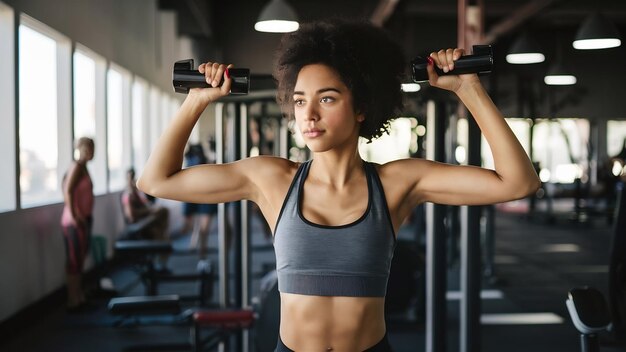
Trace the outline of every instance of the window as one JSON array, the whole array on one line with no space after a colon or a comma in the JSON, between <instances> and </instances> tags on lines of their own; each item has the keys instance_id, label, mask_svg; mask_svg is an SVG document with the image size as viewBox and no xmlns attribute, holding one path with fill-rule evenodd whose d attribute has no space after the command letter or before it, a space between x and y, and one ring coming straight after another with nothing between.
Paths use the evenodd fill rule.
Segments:
<instances>
[{"instance_id":1,"label":"window","mask_svg":"<svg viewBox=\"0 0 626 352\"><path fill-rule=\"evenodd\" d=\"M586 182L586 173L588 166L588 152L587 148L590 132L589 121L585 119L565 118L548 120L538 120L534 128L533 146L534 150L533 161L539 162L540 176L544 182L563 183L573 183L576 178L583 178L583 182Z\"/></svg>"},{"instance_id":2,"label":"window","mask_svg":"<svg viewBox=\"0 0 626 352\"><path fill-rule=\"evenodd\" d=\"M170 107L168 117L167 115L167 120L166 125L174 118L179 109L181 105L181 101L174 97L170 97Z\"/></svg>"},{"instance_id":3,"label":"window","mask_svg":"<svg viewBox=\"0 0 626 352\"><path fill-rule=\"evenodd\" d=\"M87 137L96 138L96 65L94 60L82 52L78 50L74 52L73 59L74 70L73 74L74 92L74 138Z\"/></svg>"},{"instance_id":4,"label":"window","mask_svg":"<svg viewBox=\"0 0 626 352\"><path fill-rule=\"evenodd\" d=\"M29 207L63 201L60 184L64 173L71 163L71 153L72 147L70 109L71 104L70 89L70 60L71 48L70 41L48 27L25 15L22 15L19 30L19 139L20 174L19 179L22 207Z\"/></svg>"},{"instance_id":5,"label":"window","mask_svg":"<svg viewBox=\"0 0 626 352\"><path fill-rule=\"evenodd\" d=\"M532 122L530 119L516 118L505 118L506 121L520 143L528 155L530 150L530 127ZM481 150L483 167L491 169L495 169L493 158L490 147L483 135L482 137Z\"/></svg>"},{"instance_id":6,"label":"window","mask_svg":"<svg viewBox=\"0 0 626 352\"><path fill-rule=\"evenodd\" d=\"M112 64L107 71L107 157L109 175L108 179L110 192L121 191L126 185L125 173L126 169L131 165L130 158L131 147L130 143L131 139L130 134L130 74L121 68Z\"/></svg>"},{"instance_id":7,"label":"window","mask_svg":"<svg viewBox=\"0 0 626 352\"><path fill-rule=\"evenodd\" d=\"M147 102L148 100L148 87L144 80L135 77L132 88L132 150L132 162L137 174L140 174L147 158L149 146L149 131Z\"/></svg>"},{"instance_id":8,"label":"window","mask_svg":"<svg viewBox=\"0 0 626 352\"><path fill-rule=\"evenodd\" d=\"M161 108L160 101L162 97L160 90L154 86L151 86L150 91L150 101L149 105L150 111L149 123L150 127L149 146L146 157L148 156L154 147L161 133L160 108Z\"/></svg>"},{"instance_id":9,"label":"window","mask_svg":"<svg viewBox=\"0 0 626 352\"><path fill-rule=\"evenodd\" d=\"M360 155L369 162L384 163L403 158L409 157L410 147L413 133L412 129L412 125L416 125L417 119L401 117L390 121L389 133L385 134L369 143L364 139L360 138L359 149ZM304 145L300 132L296 131L297 138L296 142L298 146Z\"/></svg>"},{"instance_id":10,"label":"window","mask_svg":"<svg viewBox=\"0 0 626 352\"><path fill-rule=\"evenodd\" d=\"M610 157L616 156L621 153L626 146L626 120L608 120L607 123L607 155Z\"/></svg>"},{"instance_id":11,"label":"window","mask_svg":"<svg viewBox=\"0 0 626 352\"><path fill-rule=\"evenodd\" d=\"M15 75L14 68L14 13L12 9L0 2L0 52L4 53L0 62L0 77L4 77L5 79L0 80L0 123L3 127L0 131L0 149L2 152L0 158L4 167L2 172L0 172L0 212L14 210L16 207L16 195L15 191L16 185L15 130L15 92L14 79Z\"/></svg>"},{"instance_id":12,"label":"window","mask_svg":"<svg viewBox=\"0 0 626 352\"><path fill-rule=\"evenodd\" d=\"M161 99L159 103L160 107L160 119L161 133L168 127L170 119L174 115L170 115L170 97L167 93L163 93L161 97Z\"/></svg>"},{"instance_id":13,"label":"window","mask_svg":"<svg viewBox=\"0 0 626 352\"><path fill-rule=\"evenodd\" d=\"M104 129L105 125L104 112L104 82L105 60L82 45L78 45L73 57L73 91L74 97L73 102L74 108L73 131L74 141L83 136L94 139L96 148L94 158L88 165L94 186L94 193L98 195L106 193L107 188L106 179L106 146Z\"/></svg>"}]
</instances>

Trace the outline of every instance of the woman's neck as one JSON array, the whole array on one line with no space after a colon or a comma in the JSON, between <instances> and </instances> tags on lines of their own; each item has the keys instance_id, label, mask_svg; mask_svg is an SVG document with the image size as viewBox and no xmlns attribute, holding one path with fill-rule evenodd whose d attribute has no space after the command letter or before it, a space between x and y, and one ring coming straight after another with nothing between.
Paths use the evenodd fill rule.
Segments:
<instances>
[{"instance_id":1,"label":"woman's neck","mask_svg":"<svg viewBox=\"0 0 626 352\"><path fill-rule=\"evenodd\" d=\"M356 149L353 153L334 153L330 151L322 153L315 153L313 156L313 161L309 172L309 176L324 183L330 184L339 189L349 183L354 177L362 174L363 170L363 161Z\"/></svg>"}]
</instances>

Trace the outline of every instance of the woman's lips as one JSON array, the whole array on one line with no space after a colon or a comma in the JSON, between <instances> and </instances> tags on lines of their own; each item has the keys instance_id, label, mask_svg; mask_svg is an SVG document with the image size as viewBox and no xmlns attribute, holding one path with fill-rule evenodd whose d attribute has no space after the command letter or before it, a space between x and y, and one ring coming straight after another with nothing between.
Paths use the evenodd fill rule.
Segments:
<instances>
[{"instance_id":1,"label":"woman's lips","mask_svg":"<svg viewBox=\"0 0 626 352\"><path fill-rule=\"evenodd\" d=\"M313 138L321 136L321 135L326 132L324 130L314 129L309 129L311 130L307 130L302 134L305 136L311 138Z\"/></svg>"}]
</instances>

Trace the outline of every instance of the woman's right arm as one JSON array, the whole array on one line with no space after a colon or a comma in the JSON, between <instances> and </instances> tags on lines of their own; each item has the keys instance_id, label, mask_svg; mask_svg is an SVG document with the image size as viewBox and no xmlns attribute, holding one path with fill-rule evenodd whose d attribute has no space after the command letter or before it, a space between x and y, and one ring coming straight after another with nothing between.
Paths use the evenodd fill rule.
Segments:
<instances>
[{"instance_id":1,"label":"woman's right arm","mask_svg":"<svg viewBox=\"0 0 626 352\"><path fill-rule=\"evenodd\" d=\"M82 215L76 207L76 205L74 202L74 193L79 180L80 180L82 168L77 164L79 163L74 162L68 171L66 183L64 191L64 199L73 219L75 224L79 226L84 222Z\"/></svg>"},{"instance_id":2,"label":"woman's right arm","mask_svg":"<svg viewBox=\"0 0 626 352\"><path fill-rule=\"evenodd\" d=\"M212 165L203 165L182 169L185 146L193 129L201 114L209 104L228 94L230 90L231 81L226 70L227 66L214 63L207 63L199 66L199 71L205 74L206 80L213 87L191 89L184 102L171 123L161 136L151 154L137 183L139 189L146 193L156 197L196 203L216 203L234 201L242 199L253 199L256 191L254 185L250 181L249 175L258 161L248 159L228 164ZM223 78L224 83L220 88L219 85Z\"/></svg>"}]
</instances>

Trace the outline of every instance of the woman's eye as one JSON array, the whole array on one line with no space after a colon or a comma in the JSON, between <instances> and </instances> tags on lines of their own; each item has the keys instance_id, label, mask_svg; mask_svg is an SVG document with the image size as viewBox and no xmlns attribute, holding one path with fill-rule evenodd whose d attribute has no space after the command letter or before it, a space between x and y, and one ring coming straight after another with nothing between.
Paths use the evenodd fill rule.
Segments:
<instances>
[{"instance_id":1,"label":"woman's eye","mask_svg":"<svg viewBox=\"0 0 626 352\"><path fill-rule=\"evenodd\" d=\"M305 102L301 99L295 99L294 102L295 105L298 106L302 106L304 103Z\"/></svg>"},{"instance_id":2,"label":"woman's eye","mask_svg":"<svg viewBox=\"0 0 626 352\"><path fill-rule=\"evenodd\" d=\"M320 101L324 103L329 103L334 101L336 100L332 97L322 97Z\"/></svg>"}]
</instances>

